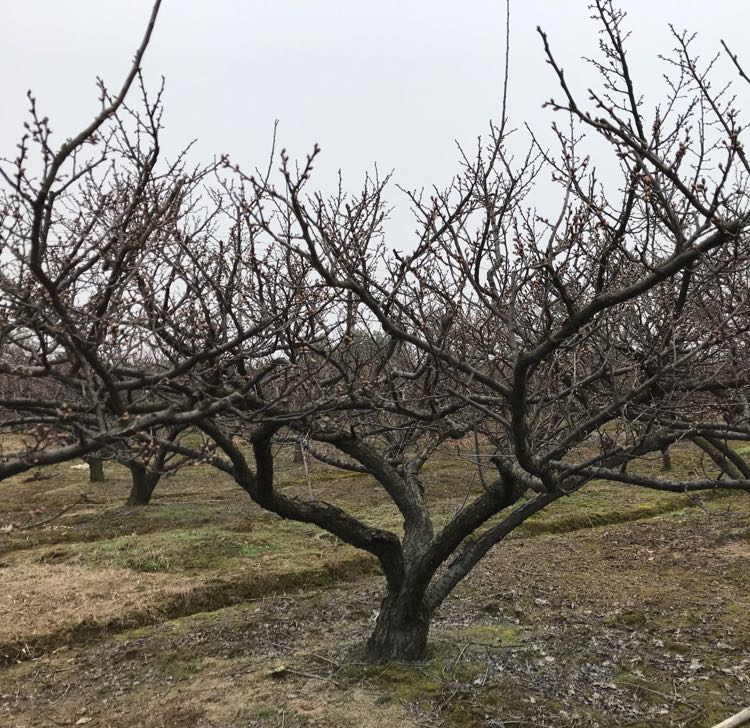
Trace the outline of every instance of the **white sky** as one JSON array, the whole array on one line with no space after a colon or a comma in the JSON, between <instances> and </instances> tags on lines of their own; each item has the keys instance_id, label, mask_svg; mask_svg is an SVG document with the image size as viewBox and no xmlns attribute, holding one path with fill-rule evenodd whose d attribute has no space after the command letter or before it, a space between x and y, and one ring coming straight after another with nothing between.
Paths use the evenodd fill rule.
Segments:
<instances>
[{"instance_id":1,"label":"white sky","mask_svg":"<svg viewBox=\"0 0 750 728\"><path fill-rule=\"evenodd\" d=\"M226 152L247 168L266 162L274 119L280 119L279 142L300 159L317 141L324 151L317 172L320 185L329 185L339 167L352 188L358 187L363 173L377 163L381 172L395 170L395 181L409 188L446 183L458 167L454 139L470 145L498 112L502 80L505 4L501 0L166 0L143 66L147 80L155 87L161 74L167 78L164 145L173 151L197 137L197 154L205 160ZM32 88L59 141L74 134L97 109L96 75L102 76L111 88L118 87L144 30L150 0L0 0L0 156L13 157L27 106L25 91ZM545 28L572 84L584 93L592 75L579 57L595 53L598 29L588 19L587 0L511 0L511 117L515 125L546 126L551 114L540 105L555 92L554 78L543 60L536 24ZM661 70L656 54L672 47L667 23L700 32L700 46L708 56L718 49L722 37L743 57L750 18L750 3L740 0L622 0L633 35L629 47L637 78L646 92L658 90ZM408 213L397 213L398 234L409 233ZM394 187L391 201L404 203Z\"/></svg>"}]
</instances>

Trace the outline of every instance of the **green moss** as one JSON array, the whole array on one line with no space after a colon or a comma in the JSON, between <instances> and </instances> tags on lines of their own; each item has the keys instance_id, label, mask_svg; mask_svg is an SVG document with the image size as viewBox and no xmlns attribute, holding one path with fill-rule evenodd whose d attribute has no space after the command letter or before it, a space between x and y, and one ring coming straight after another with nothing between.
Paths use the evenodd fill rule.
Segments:
<instances>
[{"instance_id":1,"label":"green moss","mask_svg":"<svg viewBox=\"0 0 750 728\"><path fill-rule=\"evenodd\" d=\"M116 567L141 572L162 572L188 574L211 573L220 577L224 573L256 569L265 572L293 572L326 565L334 578L341 561L348 561L358 552L365 572L370 559L367 555L345 545L322 531L298 523L267 519L244 531L213 527L199 527L130 534L113 538L73 542L14 551L6 554L6 562L10 564L33 563L74 563L93 568Z\"/></svg>"},{"instance_id":2,"label":"green moss","mask_svg":"<svg viewBox=\"0 0 750 728\"><path fill-rule=\"evenodd\" d=\"M164 530L157 533L133 534L91 543L66 544L50 549L41 549L36 555L36 561L42 563L60 563L73 562L97 568L108 567L125 568L141 572L158 572L187 573L199 571L223 571L236 560L260 557L265 551L272 550L272 545L255 542L237 533L219 529Z\"/></svg>"},{"instance_id":3,"label":"green moss","mask_svg":"<svg viewBox=\"0 0 750 728\"><path fill-rule=\"evenodd\" d=\"M453 700L441 716L445 722L441 725L451 726L451 728L482 728L487 725L486 717L487 711L484 705L475 705L464 700Z\"/></svg>"},{"instance_id":4,"label":"green moss","mask_svg":"<svg viewBox=\"0 0 750 728\"><path fill-rule=\"evenodd\" d=\"M559 500L525 522L515 531L514 535L539 535L547 533L565 533L583 529L632 521L680 511L704 501L722 500L734 495L732 491L716 490L703 493L700 501L694 496L672 494L638 489L634 492L610 484L594 483L588 489Z\"/></svg>"},{"instance_id":5,"label":"green moss","mask_svg":"<svg viewBox=\"0 0 750 728\"><path fill-rule=\"evenodd\" d=\"M466 628L462 630L458 633L457 639L463 639L475 642L485 642L495 646L516 644L519 640L521 635L521 631L519 627L515 625L503 624L505 625L478 625Z\"/></svg>"},{"instance_id":6,"label":"green moss","mask_svg":"<svg viewBox=\"0 0 750 728\"><path fill-rule=\"evenodd\" d=\"M637 675L626 671L615 674L612 681L621 688L638 696L639 700L653 707L661 707L668 697L674 694L674 686L673 675L666 671L663 672L657 669L647 669ZM704 679L695 682L690 695L690 708L686 705L677 707L672 717L672 721L679 721L689 716L694 717L697 709L705 716L709 716L712 720L701 719L698 725L712 725L729 716L715 707L722 704L722 698L726 693L726 684L717 679ZM662 724L650 722L643 725L653 726ZM675 724L665 719L664 726ZM681 711L685 711L685 715L680 715Z\"/></svg>"},{"instance_id":7,"label":"green moss","mask_svg":"<svg viewBox=\"0 0 750 728\"><path fill-rule=\"evenodd\" d=\"M662 639L664 649L674 653L683 654L690 652L691 648L688 644L677 641L668 636L664 636Z\"/></svg>"},{"instance_id":8,"label":"green moss","mask_svg":"<svg viewBox=\"0 0 750 728\"><path fill-rule=\"evenodd\" d=\"M703 622L703 616L689 606L682 608L675 608L666 613L654 616L654 626L660 636L685 630L700 627Z\"/></svg>"},{"instance_id":9,"label":"green moss","mask_svg":"<svg viewBox=\"0 0 750 728\"><path fill-rule=\"evenodd\" d=\"M375 666L366 668L365 674L376 687L387 692L392 699L408 702L433 700L443 683L440 671L442 666L440 662L433 661L422 666L393 663L386 666Z\"/></svg>"},{"instance_id":10,"label":"green moss","mask_svg":"<svg viewBox=\"0 0 750 728\"><path fill-rule=\"evenodd\" d=\"M555 703L547 696L538 694L527 685L520 684L507 675L495 674L489 682L480 686L474 686L463 695L459 695L447 705L441 716L444 725L459 728L481 728L488 724L488 717L497 717L499 725L511 715L518 720L522 716L530 718L529 712L531 705L528 699L532 697L539 703ZM534 725L529 720L528 725Z\"/></svg>"},{"instance_id":11,"label":"green moss","mask_svg":"<svg viewBox=\"0 0 750 728\"><path fill-rule=\"evenodd\" d=\"M639 610L631 609L625 609L603 621L609 626L634 630L640 630L646 625L648 620L645 614Z\"/></svg>"},{"instance_id":12,"label":"green moss","mask_svg":"<svg viewBox=\"0 0 750 728\"><path fill-rule=\"evenodd\" d=\"M146 625L148 626L137 627L124 631L114 636L113 639L117 641L129 641L141 639L150 636L154 630L153 625Z\"/></svg>"},{"instance_id":13,"label":"green moss","mask_svg":"<svg viewBox=\"0 0 750 728\"><path fill-rule=\"evenodd\" d=\"M151 653L146 656L149 666L157 669L161 679L165 678L177 681L188 680L201 672L201 667L204 660L203 653L203 644L199 644L181 647L171 647L171 649Z\"/></svg>"}]
</instances>

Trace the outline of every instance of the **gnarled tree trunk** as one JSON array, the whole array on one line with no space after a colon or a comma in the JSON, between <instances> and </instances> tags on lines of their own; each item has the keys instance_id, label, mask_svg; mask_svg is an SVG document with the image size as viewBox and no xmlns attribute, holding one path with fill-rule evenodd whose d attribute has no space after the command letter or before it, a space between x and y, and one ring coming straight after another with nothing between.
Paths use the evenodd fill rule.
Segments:
<instances>
[{"instance_id":1,"label":"gnarled tree trunk","mask_svg":"<svg viewBox=\"0 0 750 728\"><path fill-rule=\"evenodd\" d=\"M154 490L160 479L160 473L151 470L140 463L132 462L127 464L130 471L132 479L131 488L126 504L129 506L143 506L149 503Z\"/></svg>"},{"instance_id":2,"label":"gnarled tree trunk","mask_svg":"<svg viewBox=\"0 0 750 728\"><path fill-rule=\"evenodd\" d=\"M424 659L425 655L430 624L430 613L422 598L418 600L406 598L402 594L389 591L382 604L375 628L367 644L366 655L368 660L379 663L391 661L414 661Z\"/></svg>"}]
</instances>

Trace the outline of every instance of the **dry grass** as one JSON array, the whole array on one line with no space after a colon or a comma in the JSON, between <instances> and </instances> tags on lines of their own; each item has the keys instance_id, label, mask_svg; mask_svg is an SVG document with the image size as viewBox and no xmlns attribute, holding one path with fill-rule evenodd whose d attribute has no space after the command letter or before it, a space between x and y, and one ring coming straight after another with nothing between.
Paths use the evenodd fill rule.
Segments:
<instances>
[{"instance_id":1,"label":"dry grass","mask_svg":"<svg viewBox=\"0 0 750 728\"><path fill-rule=\"evenodd\" d=\"M24 644L29 651L34 643L43 643L55 636L67 633L74 633L84 625L89 629L106 629L109 624L145 621L155 618L166 602L179 598L187 601L191 592L198 584L190 580L165 574L142 574L124 569L110 568L95 570L73 565L26 565L0 568L0 614L4 615L0 623L0 643L13 658L12 645Z\"/></svg>"},{"instance_id":2,"label":"dry grass","mask_svg":"<svg viewBox=\"0 0 750 728\"><path fill-rule=\"evenodd\" d=\"M0 535L0 614L9 615L0 625L0 652L8 658L26 657L93 634L221 606L268 593L353 580L377 571L373 559L313 527L281 520L258 509L236 485L207 466L195 466L160 484L152 504L142 509L123 508L129 474L122 468L108 464L106 484L88 484L87 473L68 463L50 471L51 479L26 482L20 476L1 483L0 526L46 518L85 495L87 500L41 529L24 530L13 527ZM646 517L702 503L698 499L594 483L583 492L559 502L524 525L515 536L558 533ZM332 469L317 463L312 465L313 489L318 497L345 507L374 525L400 530L399 516L372 478ZM442 456L429 464L424 476L438 528L481 486L465 459ZM280 489L305 498L307 487L302 468L282 457L277 474ZM704 467L699 455L689 449L672 453L676 468L689 475ZM661 463L656 458L639 463L640 468L657 470Z\"/></svg>"},{"instance_id":3,"label":"dry grass","mask_svg":"<svg viewBox=\"0 0 750 728\"><path fill-rule=\"evenodd\" d=\"M696 728L717 723L750 701L750 633L746 615L750 606L745 547L750 541L750 498L739 497L639 522L515 540L492 552L439 611L431 635L430 657L421 665L364 666L360 653L382 584L376 579L306 590L176 619L64 648L0 672L0 724L21 728L74 725L84 717L89 728L275 728L434 727L451 728L507 728L511 726L554 726L558 728Z\"/></svg>"}]
</instances>

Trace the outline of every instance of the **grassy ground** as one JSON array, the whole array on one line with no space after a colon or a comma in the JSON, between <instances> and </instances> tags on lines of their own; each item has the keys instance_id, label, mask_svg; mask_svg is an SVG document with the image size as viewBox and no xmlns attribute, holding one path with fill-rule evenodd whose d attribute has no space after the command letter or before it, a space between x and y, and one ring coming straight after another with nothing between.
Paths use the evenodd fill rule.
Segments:
<instances>
[{"instance_id":1,"label":"grassy ground","mask_svg":"<svg viewBox=\"0 0 750 728\"><path fill-rule=\"evenodd\" d=\"M161 484L150 507L123 508L128 474L110 466L106 484L87 484L84 472L66 465L49 472L51 479L25 482L20 478L2 483L0 558L0 724L15 726L360 726L377 725L511 726L710 725L750 703L750 629L747 622L750 498L718 492L703 500L595 483L539 515L482 563L444 606L431 633L431 657L424 665L370 668L360 662L360 651L373 620L382 584L373 560L312 527L282 521L257 509L238 488L201 465ZM372 523L398 529L398 516L370 479L314 465L311 482L315 495L349 508ZM464 461L443 457L427 470L427 486L439 524L481 487ZM279 471L280 486L304 496L309 488L301 467L286 463ZM679 473L699 473L705 465L698 455L686 449L672 454ZM82 497L86 500L44 526L25 527L52 517ZM639 467L656 470L658 462L644 462Z\"/></svg>"}]
</instances>

